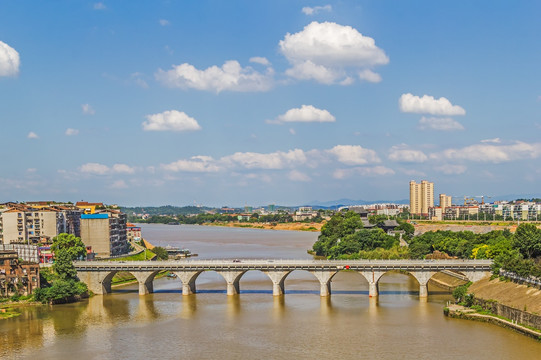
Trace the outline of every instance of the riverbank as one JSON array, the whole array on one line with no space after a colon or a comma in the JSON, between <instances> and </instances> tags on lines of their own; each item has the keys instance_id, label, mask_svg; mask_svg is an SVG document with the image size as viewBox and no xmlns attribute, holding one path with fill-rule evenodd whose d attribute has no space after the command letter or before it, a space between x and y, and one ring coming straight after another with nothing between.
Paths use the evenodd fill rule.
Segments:
<instances>
[{"instance_id":1,"label":"riverbank","mask_svg":"<svg viewBox=\"0 0 541 360\"><path fill-rule=\"evenodd\" d=\"M320 232L322 227L324 223L304 223L300 222L284 223L252 223L230 222L224 223L217 222L213 223L205 223L201 225L208 226L214 226L227 227L248 228L270 230L300 231L316 232Z\"/></svg>"},{"instance_id":2,"label":"riverbank","mask_svg":"<svg viewBox=\"0 0 541 360\"><path fill-rule=\"evenodd\" d=\"M7 301L0 303L0 320L7 319L19 316L21 313L17 311L17 307L18 308L29 306L43 305L42 303L33 301L33 299L27 299L29 300L15 301Z\"/></svg>"},{"instance_id":3,"label":"riverbank","mask_svg":"<svg viewBox=\"0 0 541 360\"><path fill-rule=\"evenodd\" d=\"M541 340L541 289L504 280L486 278L472 284L467 291L474 296L474 304L469 308L458 305L451 305L448 309L448 315L452 317L487 322L493 323L497 325L512 329L528 336Z\"/></svg>"},{"instance_id":4,"label":"riverbank","mask_svg":"<svg viewBox=\"0 0 541 360\"><path fill-rule=\"evenodd\" d=\"M535 329L531 327L523 325L510 319L483 311L478 313L479 309L469 308L456 304L452 304L443 310L445 315L454 318L471 320L490 323L506 328L511 329L525 335L541 341L541 330Z\"/></svg>"}]
</instances>

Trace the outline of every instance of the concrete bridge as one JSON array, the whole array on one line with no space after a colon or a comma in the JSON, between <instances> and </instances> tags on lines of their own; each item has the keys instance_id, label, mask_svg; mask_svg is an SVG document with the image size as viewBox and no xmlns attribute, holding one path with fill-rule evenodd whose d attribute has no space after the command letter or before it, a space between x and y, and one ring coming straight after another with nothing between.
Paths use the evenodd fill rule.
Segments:
<instances>
[{"instance_id":1,"label":"concrete bridge","mask_svg":"<svg viewBox=\"0 0 541 360\"><path fill-rule=\"evenodd\" d=\"M287 277L292 271L303 270L311 273L320 281L320 296L327 296L331 295L331 280L340 271L354 271L360 273L367 281L369 285L369 297L378 296L378 283L380 279L386 272L399 270L410 273L419 283L419 297L428 297L427 283L434 274L443 271L450 271L457 272L473 282L490 275L492 260L353 260L349 261L341 260L259 260L243 259L241 260L192 260L170 261L101 261L79 262L74 263L77 270L79 279L87 284L89 289L96 294L106 294L111 292L111 282L114 275L121 270L132 273L139 283L139 294L144 295L153 292L153 279L161 271L166 270L176 274L182 283L182 295L189 295L196 292L196 279L204 271L214 271L223 276L227 284L227 295L234 295L240 292L239 284L242 277L247 271L254 270L261 271L269 277L273 284L273 295L278 296L285 293L284 284Z\"/></svg>"}]
</instances>

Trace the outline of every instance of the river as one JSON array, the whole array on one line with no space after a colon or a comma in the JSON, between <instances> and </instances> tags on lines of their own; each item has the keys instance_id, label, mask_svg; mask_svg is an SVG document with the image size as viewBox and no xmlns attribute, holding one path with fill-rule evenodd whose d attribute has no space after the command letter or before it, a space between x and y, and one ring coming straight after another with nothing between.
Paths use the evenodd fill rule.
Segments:
<instances>
[{"instance_id":1,"label":"river","mask_svg":"<svg viewBox=\"0 0 541 360\"><path fill-rule=\"evenodd\" d=\"M197 280L197 295L182 296L180 280L165 278L154 280L155 294L139 296L134 285L114 290L112 294L94 297L83 302L65 305L25 307L19 317L0 321L0 359L257 359L312 359L316 358L349 359L367 358L382 359L540 359L541 343L495 325L443 317L442 307L452 297L431 287L428 301L421 301L418 296L418 284L411 276L395 273L384 275L380 283L379 299L368 299L368 283L358 273L342 272L333 277L332 296L323 299L319 295L319 283L311 274L296 270L286 279L284 297L273 297L271 281L261 272L250 271L240 280L241 295L227 297L225 293L225 281L215 272L204 272ZM203 258L311 258L306 252L317 238L317 233L193 226L145 225L142 235L153 244L186 247Z\"/></svg>"}]
</instances>

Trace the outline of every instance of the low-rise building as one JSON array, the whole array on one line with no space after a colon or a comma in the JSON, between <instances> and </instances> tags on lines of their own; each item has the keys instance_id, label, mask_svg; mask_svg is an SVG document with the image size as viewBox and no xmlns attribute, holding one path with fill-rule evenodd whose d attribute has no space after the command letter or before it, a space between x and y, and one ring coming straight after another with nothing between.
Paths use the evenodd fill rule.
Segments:
<instances>
[{"instance_id":1,"label":"low-rise building","mask_svg":"<svg viewBox=\"0 0 541 360\"><path fill-rule=\"evenodd\" d=\"M24 295L28 295L32 293L34 289L39 288L40 284L39 269L39 265L31 263L20 263L17 251L0 251L0 296L11 296L15 294Z\"/></svg>"}]
</instances>

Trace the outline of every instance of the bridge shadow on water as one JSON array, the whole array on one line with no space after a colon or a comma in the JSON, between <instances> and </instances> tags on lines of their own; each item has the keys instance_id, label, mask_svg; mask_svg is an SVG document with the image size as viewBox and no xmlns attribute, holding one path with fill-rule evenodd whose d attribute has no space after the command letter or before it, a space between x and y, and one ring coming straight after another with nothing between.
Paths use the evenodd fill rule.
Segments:
<instances>
[{"instance_id":1,"label":"bridge shadow on water","mask_svg":"<svg viewBox=\"0 0 541 360\"><path fill-rule=\"evenodd\" d=\"M420 292L416 291L390 290L385 291L380 291L378 295L407 295L418 296ZM364 296L369 295L369 291L343 290L331 291L331 295L362 295ZM321 293L317 290L286 290L284 295L291 294L297 295L302 294L318 295ZM272 290L265 290L251 289L249 290L241 290L239 294L267 294L272 295ZM226 294L227 290L215 289L204 289L200 290L197 290L197 294ZM161 290L157 290L153 293L157 294L161 293L166 294L182 294L182 290L178 289L163 289ZM440 291L431 291L429 295L448 295L450 292ZM137 292L137 290L116 290L115 293L132 293Z\"/></svg>"}]
</instances>

